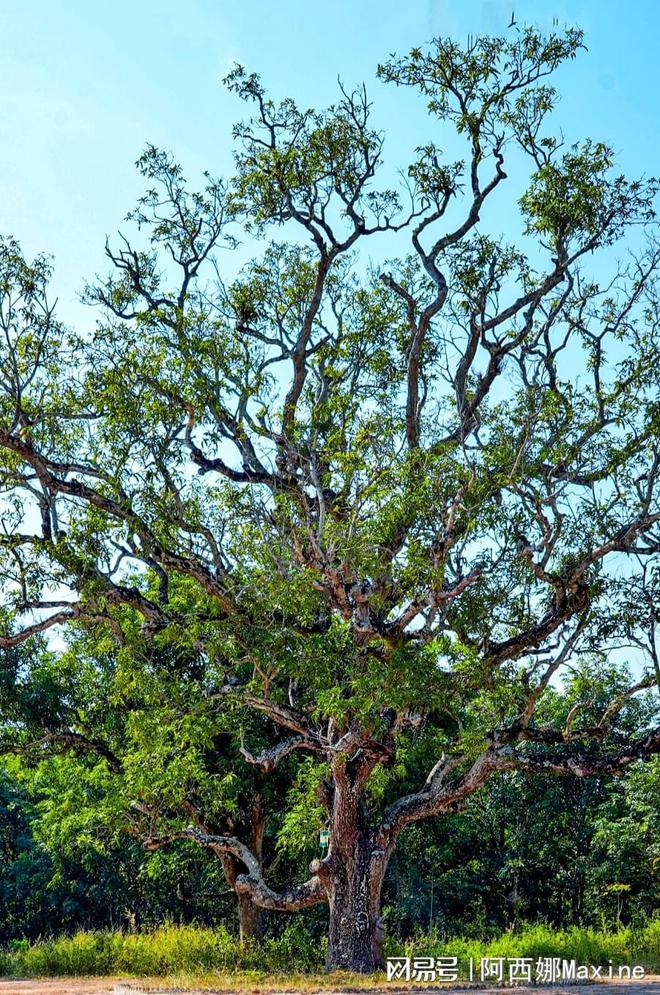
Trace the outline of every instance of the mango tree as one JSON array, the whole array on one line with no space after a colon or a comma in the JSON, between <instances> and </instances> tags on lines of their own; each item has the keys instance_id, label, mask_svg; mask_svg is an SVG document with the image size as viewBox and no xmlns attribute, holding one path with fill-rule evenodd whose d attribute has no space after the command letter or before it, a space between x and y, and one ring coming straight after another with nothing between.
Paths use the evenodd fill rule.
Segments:
<instances>
[{"instance_id":1,"label":"mango tree","mask_svg":"<svg viewBox=\"0 0 660 995\"><path fill-rule=\"evenodd\" d=\"M259 78L236 66L225 82L254 112L235 128L235 176L190 192L174 158L150 146L138 163L149 185L125 233L107 244L111 273L90 283L86 296L100 311L94 333L70 332L59 323L47 297L48 263L27 263L15 242L4 241L0 259L2 544L7 620L4 648L60 627L106 632L119 646L134 637L197 656L204 664L198 683L208 710L260 717L266 737L245 732L241 760L268 775L293 756L305 757L330 844L311 864L309 879L276 889L246 837L194 822L194 796L181 801L178 826L162 832L155 813L144 834L151 850L185 838L237 862L236 890L264 909L292 910L323 902L329 905L328 967L370 971L382 963L381 886L398 837L411 823L456 811L492 776L504 771L585 777L615 774L660 750L660 732L648 723L623 734L616 717L658 681L654 600L660 547L657 246L653 206L657 183L616 174L611 148L595 140L566 145L547 124L557 95L546 79L583 47L579 30L548 36L514 26L506 37L472 39L464 48L445 38L380 66L380 79L416 92L426 104L428 131L395 187L381 184L385 137L372 126L366 91L341 90L336 104L320 112L270 100ZM600 664L623 656L633 674L603 708L592 688ZM571 669L583 691L549 712L543 701Z\"/></svg>"}]
</instances>

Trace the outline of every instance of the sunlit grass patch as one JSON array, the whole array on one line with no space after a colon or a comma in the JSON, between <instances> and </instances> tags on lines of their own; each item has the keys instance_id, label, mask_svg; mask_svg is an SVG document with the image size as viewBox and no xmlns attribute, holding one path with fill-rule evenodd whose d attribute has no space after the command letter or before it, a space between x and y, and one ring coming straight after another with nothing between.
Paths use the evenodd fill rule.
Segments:
<instances>
[{"instance_id":1,"label":"sunlit grass patch","mask_svg":"<svg viewBox=\"0 0 660 995\"><path fill-rule=\"evenodd\" d=\"M167 925L149 932L127 933L116 931L79 932L70 937L62 936L34 942L16 941L0 953L0 975L22 977L71 976L117 976L166 979L180 988L201 986L217 988L328 990L329 983L335 989L372 986L385 980L383 975L362 976L342 973L329 976L323 972L324 946L297 924L284 931L281 937L243 948L226 929ZM477 968L482 957L553 957L596 965L642 965L649 973L660 970L660 919L640 928L625 928L608 932L585 928L555 930L546 925L528 926L516 933L505 933L494 939L443 938L439 933L423 934L404 944L390 937L385 948L388 956L415 956L456 957L462 967L472 959Z\"/></svg>"}]
</instances>

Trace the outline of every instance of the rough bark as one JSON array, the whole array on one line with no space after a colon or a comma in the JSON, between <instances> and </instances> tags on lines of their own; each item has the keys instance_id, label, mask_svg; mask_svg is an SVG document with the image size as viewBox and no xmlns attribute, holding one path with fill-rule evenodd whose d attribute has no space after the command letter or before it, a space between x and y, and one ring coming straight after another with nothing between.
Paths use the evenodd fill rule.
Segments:
<instances>
[{"instance_id":1,"label":"rough bark","mask_svg":"<svg viewBox=\"0 0 660 995\"><path fill-rule=\"evenodd\" d=\"M378 844L370 827L363 787L375 762L362 754L360 761L354 764L347 760L346 753L334 765L334 787L331 804L331 842L324 882L328 896L329 910L329 935L327 965L328 970L345 969L364 973L376 970L383 965L383 945L384 933L380 907L382 884L390 853L389 849Z\"/></svg>"},{"instance_id":2,"label":"rough bark","mask_svg":"<svg viewBox=\"0 0 660 995\"><path fill-rule=\"evenodd\" d=\"M262 934L262 909L253 900L251 895L246 892L242 892L236 888L236 883L240 873L241 864L232 854L222 854L220 858L227 883L237 894L238 903L237 907L239 928L239 936L241 945L247 945L259 939Z\"/></svg>"},{"instance_id":3,"label":"rough bark","mask_svg":"<svg viewBox=\"0 0 660 995\"><path fill-rule=\"evenodd\" d=\"M327 963L328 970L344 969L364 973L373 972L383 966L383 950L384 930L380 911L381 891L387 855L367 838L359 837L355 840L350 862L333 861L332 881L329 893L329 933Z\"/></svg>"},{"instance_id":4,"label":"rough bark","mask_svg":"<svg viewBox=\"0 0 660 995\"><path fill-rule=\"evenodd\" d=\"M226 853L221 855L221 860L228 885L237 893L238 905L239 939L242 946L250 945L261 938L263 931L263 910L253 899L252 895L247 891L242 891L235 886L241 873L242 863L232 854ZM250 813L250 833L251 851L263 874L263 840L265 829L265 817L262 794L255 790L252 801Z\"/></svg>"},{"instance_id":5,"label":"rough bark","mask_svg":"<svg viewBox=\"0 0 660 995\"><path fill-rule=\"evenodd\" d=\"M241 946L247 946L257 941L261 938L263 932L262 909L254 903L250 895L238 892L238 905L239 937Z\"/></svg>"}]
</instances>

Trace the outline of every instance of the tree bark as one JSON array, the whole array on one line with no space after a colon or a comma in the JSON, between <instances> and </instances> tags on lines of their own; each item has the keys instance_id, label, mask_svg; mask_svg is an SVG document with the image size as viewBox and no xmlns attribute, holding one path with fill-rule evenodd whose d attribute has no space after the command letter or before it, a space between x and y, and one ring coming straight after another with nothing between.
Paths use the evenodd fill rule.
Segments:
<instances>
[{"instance_id":1,"label":"tree bark","mask_svg":"<svg viewBox=\"0 0 660 995\"><path fill-rule=\"evenodd\" d=\"M237 879L240 873L241 863L232 854L221 854L220 857L226 879L230 887L236 891L238 902L239 941L242 946L250 945L261 938L263 931L263 908L255 903L251 894L236 888ZM265 816L262 795L256 789L253 795L250 813L250 838L251 848L260 868L263 860L263 840L265 829Z\"/></svg>"},{"instance_id":2,"label":"tree bark","mask_svg":"<svg viewBox=\"0 0 660 995\"><path fill-rule=\"evenodd\" d=\"M381 893L383 880L391 850L377 844L368 817L364 788L369 770L365 764L358 764L352 771L350 763L340 762L334 766L334 788L331 806L331 842L324 882L329 901L329 936L327 960L327 970L345 969L362 973L372 972L383 966L383 947L384 933L381 915Z\"/></svg>"},{"instance_id":3,"label":"tree bark","mask_svg":"<svg viewBox=\"0 0 660 995\"><path fill-rule=\"evenodd\" d=\"M222 854L221 860L226 880L230 887L236 891L238 903L237 907L240 945L248 945L252 942L259 940L262 934L262 908L255 904L251 895L246 892L237 891L236 884L240 871L240 862L233 856L229 854Z\"/></svg>"},{"instance_id":4,"label":"tree bark","mask_svg":"<svg viewBox=\"0 0 660 995\"><path fill-rule=\"evenodd\" d=\"M327 970L343 969L363 973L373 972L383 966L383 948L384 932L380 908L382 884L385 864L383 851L375 848L367 840L356 840L352 862L344 864L334 863L332 885L329 894L329 937L327 959Z\"/></svg>"},{"instance_id":5,"label":"tree bark","mask_svg":"<svg viewBox=\"0 0 660 995\"><path fill-rule=\"evenodd\" d=\"M241 946L248 946L261 939L263 930L262 915L262 909L254 903L250 895L243 893L238 893L238 900L239 937Z\"/></svg>"}]
</instances>

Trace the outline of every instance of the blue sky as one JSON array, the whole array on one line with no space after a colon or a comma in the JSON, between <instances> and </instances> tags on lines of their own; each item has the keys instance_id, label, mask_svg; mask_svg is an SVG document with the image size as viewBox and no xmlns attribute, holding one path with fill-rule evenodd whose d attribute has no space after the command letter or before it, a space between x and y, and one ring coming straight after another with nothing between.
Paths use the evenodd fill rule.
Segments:
<instances>
[{"instance_id":1,"label":"blue sky","mask_svg":"<svg viewBox=\"0 0 660 995\"><path fill-rule=\"evenodd\" d=\"M312 4L307 0L188 1L117 0L105 4L70 0L57 4L43 0L3 1L0 15L0 233L16 235L30 254L44 249L55 256L55 286L64 316L86 320L74 301L84 279L103 269L104 236L116 229L142 187L133 164L147 141L174 150L192 181L206 168L223 175L231 169L230 125L245 111L219 84L234 59L260 71L274 96L292 95L303 105L323 104L335 98L337 75L346 83L368 82L377 122L387 132L390 157L406 165L405 149L435 137L420 101L374 81L375 66L391 52L403 52L441 33L463 41L469 32L498 32L508 24L513 8L518 22L577 24L585 29L589 51L563 70L559 82L564 96L557 117L570 139L588 135L613 143L627 172L659 173L660 110L656 90L660 5L644 0L625 5L615 0L524 2L483 0L337 0L331 5Z\"/></svg>"}]
</instances>

